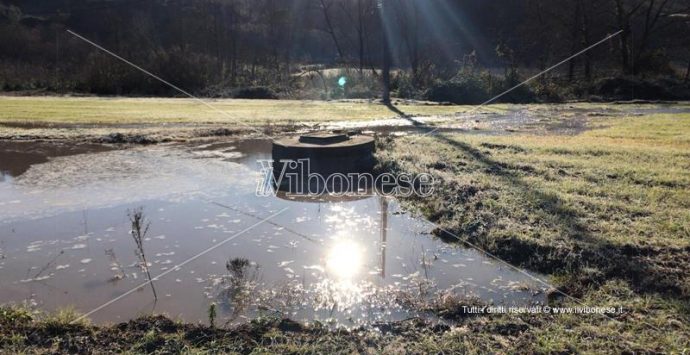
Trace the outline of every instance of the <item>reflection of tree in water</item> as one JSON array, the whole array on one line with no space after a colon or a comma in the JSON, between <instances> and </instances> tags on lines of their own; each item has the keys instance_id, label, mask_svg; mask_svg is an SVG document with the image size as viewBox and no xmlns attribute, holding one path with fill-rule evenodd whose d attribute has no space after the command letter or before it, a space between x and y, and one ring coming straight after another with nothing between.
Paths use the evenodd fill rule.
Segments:
<instances>
[{"instance_id":1,"label":"reflection of tree in water","mask_svg":"<svg viewBox=\"0 0 690 355\"><path fill-rule=\"evenodd\" d=\"M109 258L110 262L111 269L114 273L113 277L109 278L109 282L116 282L125 278L126 278L126 274L122 265L119 261L115 253L114 249L110 248L105 250L105 255Z\"/></svg>"},{"instance_id":2,"label":"reflection of tree in water","mask_svg":"<svg viewBox=\"0 0 690 355\"><path fill-rule=\"evenodd\" d=\"M228 274L221 277L216 287L216 298L221 309L225 313L230 315L228 322L235 321L252 303L251 294L256 289L260 276L260 266L244 258L233 258L226 261L226 267Z\"/></svg>"}]
</instances>

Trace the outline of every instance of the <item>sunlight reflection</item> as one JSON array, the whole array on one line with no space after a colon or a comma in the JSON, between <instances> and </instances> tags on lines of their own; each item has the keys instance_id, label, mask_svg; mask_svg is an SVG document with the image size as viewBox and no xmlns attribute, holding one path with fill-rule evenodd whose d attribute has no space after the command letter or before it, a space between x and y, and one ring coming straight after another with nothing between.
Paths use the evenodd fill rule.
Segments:
<instances>
[{"instance_id":1,"label":"sunlight reflection","mask_svg":"<svg viewBox=\"0 0 690 355\"><path fill-rule=\"evenodd\" d=\"M329 251L326 257L326 267L329 272L341 281L351 281L353 277L359 273L362 267L363 257L362 258L363 250L359 244L349 240L341 240L336 243Z\"/></svg>"}]
</instances>

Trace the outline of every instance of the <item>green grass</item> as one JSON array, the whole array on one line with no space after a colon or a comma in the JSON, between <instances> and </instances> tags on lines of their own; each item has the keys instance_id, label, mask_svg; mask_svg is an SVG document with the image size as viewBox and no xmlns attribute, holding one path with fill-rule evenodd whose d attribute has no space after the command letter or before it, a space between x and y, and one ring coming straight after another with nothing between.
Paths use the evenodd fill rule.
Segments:
<instances>
[{"instance_id":1,"label":"green grass","mask_svg":"<svg viewBox=\"0 0 690 355\"><path fill-rule=\"evenodd\" d=\"M138 124L175 123L226 123L241 122L247 124L264 124L268 122L275 124L293 122L322 122L352 120L367 120L393 118L398 115L381 104L356 101L346 102L275 100L204 100L223 113L217 111L191 99L88 98L38 97L0 97L0 122L33 122L77 124ZM431 115L450 114L466 108L455 106L424 105L402 104L396 107L407 114L418 115Z\"/></svg>"},{"instance_id":2,"label":"green grass","mask_svg":"<svg viewBox=\"0 0 690 355\"><path fill-rule=\"evenodd\" d=\"M515 136L447 135L432 137L401 139L381 155L382 159L402 170L434 173L442 182L435 198L415 202L433 218L466 234L473 231L489 239L514 237L528 239L536 243L591 241L619 245L652 246L682 248L690 244L690 114L676 115L658 115L606 120L607 128L591 130L576 136L541 136L531 135ZM478 223L484 227L480 230L472 229Z\"/></svg>"},{"instance_id":3,"label":"green grass","mask_svg":"<svg viewBox=\"0 0 690 355\"><path fill-rule=\"evenodd\" d=\"M603 117L588 122L593 129L576 136L536 135L523 134L504 136L450 134L431 137L397 139L379 154L382 169L410 173L429 172L437 178L437 192L430 198L406 199L405 205L419 211L442 228L512 263L550 274L555 285L597 307L611 298L631 310L621 325L575 316L557 318L553 323L536 326L532 345L537 352L588 351L605 348L607 352L688 351L687 310L690 293L690 114L657 114L636 117ZM438 229L438 235L452 242L461 242L448 233ZM601 296L602 287L608 295Z\"/></svg>"},{"instance_id":4,"label":"green grass","mask_svg":"<svg viewBox=\"0 0 690 355\"><path fill-rule=\"evenodd\" d=\"M236 123L254 125L298 123L316 123L353 120L358 121L394 118L399 115L383 105L360 100L344 101L266 100L220 99L204 99L212 108L192 99L152 98L42 97L26 97L0 96L0 122L27 123L84 124L151 124L174 123ZM421 116L447 115L475 110L475 106L466 106L422 104L406 103L396 103L396 108L408 115ZM579 103L566 105L572 109L595 110L613 107L606 104ZM482 108L476 112L505 112L514 106L505 104L493 104ZM565 105L520 105L536 111L542 110L563 109ZM643 107L638 105L626 105L625 108Z\"/></svg>"}]
</instances>

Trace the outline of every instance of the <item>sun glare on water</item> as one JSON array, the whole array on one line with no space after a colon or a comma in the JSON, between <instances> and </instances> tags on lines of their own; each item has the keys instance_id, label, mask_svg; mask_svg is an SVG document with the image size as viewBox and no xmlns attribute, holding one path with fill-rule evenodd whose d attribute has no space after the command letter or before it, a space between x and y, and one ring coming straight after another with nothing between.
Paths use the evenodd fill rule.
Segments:
<instances>
[{"instance_id":1,"label":"sun glare on water","mask_svg":"<svg viewBox=\"0 0 690 355\"><path fill-rule=\"evenodd\" d=\"M329 251L326 258L326 267L329 273L341 280L350 280L359 273L362 267L363 257L362 259L363 250L361 246L354 242L349 240L343 240L337 242Z\"/></svg>"}]
</instances>

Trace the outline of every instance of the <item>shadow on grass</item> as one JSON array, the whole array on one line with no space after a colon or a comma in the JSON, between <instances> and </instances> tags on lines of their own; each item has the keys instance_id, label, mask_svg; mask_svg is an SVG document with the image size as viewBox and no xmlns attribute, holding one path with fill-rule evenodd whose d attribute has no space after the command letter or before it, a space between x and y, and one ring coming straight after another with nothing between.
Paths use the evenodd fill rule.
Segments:
<instances>
[{"instance_id":1,"label":"shadow on grass","mask_svg":"<svg viewBox=\"0 0 690 355\"><path fill-rule=\"evenodd\" d=\"M388 109L402 118L409 121L413 126L421 128L429 129L429 130L433 129L424 123L420 121L415 119L412 115L407 114L391 103L390 102L384 104Z\"/></svg>"},{"instance_id":2,"label":"shadow on grass","mask_svg":"<svg viewBox=\"0 0 690 355\"><path fill-rule=\"evenodd\" d=\"M690 264L687 250L664 249L630 244L615 244L602 239L594 234L582 219L585 217L555 194L543 191L524 181L522 175L526 172L524 167L516 166L495 160L480 150L466 143L441 134L433 136L444 143L456 148L475 161L491 175L511 186L518 188L528 202L524 204L526 208L534 208L554 217L555 227L561 234L560 240L548 241L529 240L517 236L490 240L485 235L473 236L471 242L480 244L508 262L546 273L576 276L570 286L572 292L577 292L576 287L585 287L589 283L596 285L606 280L619 278L627 281L639 292L657 292L668 295L688 297L687 290L682 285L687 276L683 266ZM583 271L592 267L598 268L602 273L587 274ZM462 230L453 230L458 236L468 235ZM535 173L532 169L526 173Z\"/></svg>"}]
</instances>

